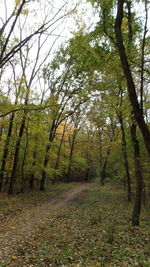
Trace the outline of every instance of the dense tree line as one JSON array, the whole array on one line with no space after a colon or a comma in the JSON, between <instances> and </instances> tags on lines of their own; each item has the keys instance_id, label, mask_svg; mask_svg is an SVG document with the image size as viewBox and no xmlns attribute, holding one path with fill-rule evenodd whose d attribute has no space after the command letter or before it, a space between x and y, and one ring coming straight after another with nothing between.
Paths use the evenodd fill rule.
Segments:
<instances>
[{"instance_id":1,"label":"dense tree line","mask_svg":"<svg viewBox=\"0 0 150 267\"><path fill-rule=\"evenodd\" d=\"M148 25L148 1L140 2L144 12L143 23L139 20L134 10L137 1L90 1L100 18L92 28L81 27L65 44L58 47L54 54L54 48L61 35L60 23L74 13L75 7L69 9L66 3L58 8L54 8L50 1L38 2L40 14L36 11L33 1L19 1L13 2L12 11L9 11L5 1L1 1L5 10L0 31L0 60L1 72L0 109L0 139L1 143L0 152L1 161L0 170L0 190L10 194L36 189L45 190L47 183L79 181L85 181L99 175L102 186L109 180L122 185L127 192L127 198L129 202L134 198L134 206L132 220L132 225L139 225L139 221L142 199L145 206L149 191L149 155L150 151L149 112L149 88L148 83L149 75L148 64L150 47L149 46ZM35 17L31 28L30 25L32 13ZM39 19L39 23L33 23Z\"/></svg>"}]
</instances>

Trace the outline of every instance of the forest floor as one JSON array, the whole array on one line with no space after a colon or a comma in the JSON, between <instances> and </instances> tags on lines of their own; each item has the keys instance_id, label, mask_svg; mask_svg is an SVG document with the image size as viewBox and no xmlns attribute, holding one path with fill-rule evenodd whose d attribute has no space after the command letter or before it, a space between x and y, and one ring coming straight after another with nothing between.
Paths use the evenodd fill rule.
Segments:
<instances>
[{"instance_id":1,"label":"forest floor","mask_svg":"<svg viewBox=\"0 0 150 267\"><path fill-rule=\"evenodd\" d=\"M125 266L150 267L150 215L148 206L142 209L141 222L141 227L132 227L131 222L132 204L127 203L125 193L120 188L116 188L109 184L103 187L94 181L93 183L63 184L58 184L53 186L45 192L35 192L26 194L22 194L11 197L1 196L0 201L0 267L9 266L20 267L27 266L25 267L66 266L100 267L103 266Z\"/></svg>"}]
</instances>

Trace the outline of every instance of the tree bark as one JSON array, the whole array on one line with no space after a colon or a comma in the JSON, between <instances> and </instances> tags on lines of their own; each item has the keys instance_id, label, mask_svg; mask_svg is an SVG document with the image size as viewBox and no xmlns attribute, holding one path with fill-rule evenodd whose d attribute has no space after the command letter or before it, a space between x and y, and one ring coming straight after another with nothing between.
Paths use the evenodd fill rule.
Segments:
<instances>
[{"instance_id":1,"label":"tree bark","mask_svg":"<svg viewBox=\"0 0 150 267\"><path fill-rule=\"evenodd\" d=\"M21 193L25 192L24 191L25 183L25 179L24 170L25 162L27 154L27 150L29 141L28 131L28 127L27 125L26 132L26 145L25 145L23 158L21 166Z\"/></svg>"},{"instance_id":2,"label":"tree bark","mask_svg":"<svg viewBox=\"0 0 150 267\"><path fill-rule=\"evenodd\" d=\"M102 141L101 130L99 126L98 130L99 138L99 156L100 170L100 175L101 175L103 163L102 152Z\"/></svg>"},{"instance_id":3,"label":"tree bark","mask_svg":"<svg viewBox=\"0 0 150 267\"><path fill-rule=\"evenodd\" d=\"M58 150L57 157L55 165L55 170L57 170L59 166L60 154L62 146L63 143L66 130L66 127L67 121L65 121L65 125L64 126L62 135ZM54 179L55 181L56 178L56 173Z\"/></svg>"},{"instance_id":4,"label":"tree bark","mask_svg":"<svg viewBox=\"0 0 150 267\"><path fill-rule=\"evenodd\" d=\"M118 116L121 128L122 140L122 153L124 161L124 165L126 173L127 189L127 198L128 202L131 202L131 180L129 170L129 165L127 152L126 139L124 127L123 122L122 114L120 114L122 113L118 114Z\"/></svg>"},{"instance_id":5,"label":"tree bark","mask_svg":"<svg viewBox=\"0 0 150 267\"><path fill-rule=\"evenodd\" d=\"M29 186L32 191L33 191L34 186L34 182L35 176L34 171L32 171L29 182ZM32 167L34 168L36 164L36 156L37 152L36 154L36 148L34 148L33 158Z\"/></svg>"},{"instance_id":6,"label":"tree bark","mask_svg":"<svg viewBox=\"0 0 150 267\"><path fill-rule=\"evenodd\" d=\"M135 123L133 123L131 127L131 136L133 144L134 150L134 155L135 169L136 187L135 199L134 206L132 214L132 225L135 226L139 226L140 224L139 220L140 220L141 205L142 195L142 173L141 169L140 154L140 149L138 140L136 136L136 127L137 127Z\"/></svg>"},{"instance_id":7,"label":"tree bark","mask_svg":"<svg viewBox=\"0 0 150 267\"><path fill-rule=\"evenodd\" d=\"M77 131L75 129L72 137L72 139L71 146L69 158L69 162L67 174L67 181L69 184L70 180L71 171L72 161L73 155L75 143L75 140L77 135Z\"/></svg>"},{"instance_id":8,"label":"tree bark","mask_svg":"<svg viewBox=\"0 0 150 267\"><path fill-rule=\"evenodd\" d=\"M0 172L0 192L2 191L3 183L5 168L6 163L9 149L9 145L12 132L13 123L14 117L15 116L13 112L10 118L9 126L7 136L4 147L2 159L2 164Z\"/></svg>"},{"instance_id":9,"label":"tree bark","mask_svg":"<svg viewBox=\"0 0 150 267\"><path fill-rule=\"evenodd\" d=\"M4 116L2 119L0 130L0 143L1 141L4 127Z\"/></svg>"},{"instance_id":10,"label":"tree bark","mask_svg":"<svg viewBox=\"0 0 150 267\"><path fill-rule=\"evenodd\" d=\"M108 159L109 156L111 151L111 143L110 143L108 148L106 156L104 160L103 167L102 168L100 180L102 186L103 184L104 186L104 182L106 178L106 171Z\"/></svg>"},{"instance_id":11,"label":"tree bark","mask_svg":"<svg viewBox=\"0 0 150 267\"><path fill-rule=\"evenodd\" d=\"M50 130L49 136L49 140L48 140L49 142L46 147L46 152L43 165L43 169L41 178L40 183L40 191L45 191L46 174L45 167L46 169L49 161L49 157L48 154L50 150L51 146L51 142L54 140L56 128L55 125L55 120L53 120L52 123Z\"/></svg>"},{"instance_id":12,"label":"tree bark","mask_svg":"<svg viewBox=\"0 0 150 267\"><path fill-rule=\"evenodd\" d=\"M13 194L14 190L14 187L16 176L17 167L18 163L19 155L20 145L23 134L23 133L25 126L26 118L26 114L24 114L23 117L20 128L19 135L17 139L15 151L14 156L13 165L12 172L11 174L9 187L8 194Z\"/></svg>"},{"instance_id":13,"label":"tree bark","mask_svg":"<svg viewBox=\"0 0 150 267\"><path fill-rule=\"evenodd\" d=\"M124 17L123 12L123 8L124 0L118 0L117 13L115 25L115 30L116 42L118 49L121 63L124 74L127 84L128 93L130 101L132 106L135 119L140 129L143 136L144 141L147 151L150 157L150 132L148 127L146 123L145 122L142 111L139 104L137 97L135 86L131 72L128 61L126 53L125 48L123 41L122 33L121 29L123 17Z\"/></svg>"},{"instance_id":14,"label":"tree bark","mask_svg":"<svg viewBox=\"0 0 150 267\"><path fill-rule=\"evenodd\" d=\"M111 148L111 144L113 140L114 136L114 134L115 124L114 126L112 121L111 124L111 129L109 144L107 151L106 156L103 163L101 174L100 181L101 185L104 185L104 183L106 176L106 170L109 154L110 156Z\"/></svg>"}]
</instances>

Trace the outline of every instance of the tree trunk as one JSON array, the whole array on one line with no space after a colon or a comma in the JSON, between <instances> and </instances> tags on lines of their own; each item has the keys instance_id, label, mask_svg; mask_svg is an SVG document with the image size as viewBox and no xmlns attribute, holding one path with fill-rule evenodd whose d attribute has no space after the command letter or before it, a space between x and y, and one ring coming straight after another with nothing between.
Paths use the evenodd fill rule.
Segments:
<instances>
[{"instance_id":1,"label":"tree trunk","mask_svg":"<svg viewBox=\"0 0 150 267\"><path fill-rule=\"evenodd\" d=\"M49 151L50 150L50 146L48 144L46 150L46 155L44 161L42 175L40 182L40 191L45 191L45 187L46 177L46 171L43 169L46 168L48 164L49 158L47 154Z\"/></svg>"},{"instance_id":2,"label":"tree trunk","mask_svg":"<svg viewBox=\"0 0 150 267\"><path fill-rule=\"evenodd\" d=\"M102 152L102 143L101 130L99 126L98 130L99 138L99 155L100 169L100 177L101 175L103 163Z\"/></svg>"},{"instance_id":3,"label":"tree trunk","mask_svg":"<svg viewBox=\"0 0 150 267\"><path fill-rule=\"evenodd\" d=\"M4 127L4 118L3 116L1 125L0 130L0 143L1 141Z\"/></svg>"},{"instance_id":4,"label":"tree trunk","mask_svg":"<svg viewBox=\"0 0 150 267\"><path fill-rule=\"evenodd\" d=\"M100 177L101 181L100 179L101 185L104 185L104 182L106 178L106 171L108 159L111 149L111 144L110 144L107 151L106 157L105 157L102 169L101 174L101 179Z\"/></svg>"},{"instance_id":5,"label":"tree trunk","mask_svg":"<svg viewBox=\"0 0 150 267\"><path fill-rule=\"evenodd\" d=\"M23 158L21 166L21 193L23 193L24 192L25 182L24 169L25 163L27 152L28 145L29 141L28 138L29 140L28 135L28 126L26 129L26 145L25 146Z\"/></svg>"},{"instance_id":6,"label":"tree trunk","mask_svg":"<svg viewBox=\"0 0 150 267\"><path fill-rule=\"evenodd\" d=\"M4 147L3 152L2 160L2 164L0 172L0 192L2 191L3 183L5 168L6 163L9 149L9 145L12 132L13 122L14 118L14 114L13 112L10 118L9 126L7 136Z\"/></svg>"},{"instance_id":7,"label":"tree trunk","mask_svg":"<svg viewBox=\"0 0 150 267\"><path fill-rule=\"evenodd\" d=\"M71 145L70 153L69 158L69 162L67 176L67 182L69 183L70 182L71 168L73 155L75 142L76 137L77 133L78 132L74 132L73 135Z\"/></svg>"},{"instance_id":8,"label":"tree trunk","mask_svg":"<svg viewBox=\"0 0 150 267\"><path fill-rule=\"evenodd\" d=\"M57 157L55 165L55 170L57 170L59 166L59 164L60 154L63 142L65 134L66 128L66 122L68 121L66 121L64 126L62 135L58 150ZM56 175L55 173L55 177L53 181L56 179Z\"/></svg>"},{"instance_id":9,"label":"tree trunk","mask_svg":"<svg viewBox=\"0 0 150 267\"><path fill-rule=\"evenodd\" d=\"M119 53L122 67L127 84L128 93L132 108L133 108L133 111L135 119L142 133L146 148L149 155L150 157L150 132L148 127L146 123L145 122L142 111L139 104L137 97L135 86L131 72L128 61L124 45L123 40L121 28L122 24L123 16L124 18L123 12L123 8L124 0L118 0L117 13L115 25L115 28L116 42L118 49Z\"/></svg>"},{"instance_id":10,"label":"tree trunk","mask_svg":"<svg viewBox=\"0 0 150 267\"><path fill-rule=\"evenodd\" d=\"M63 142L66 129L66 121L64 126L62 135L60 144L58 150L56 162L55 167L56 171L57 170L59 165L59 161L61 149Z\"/></svg>"},{"instance_id":11,"label":"tree trunk","mask_svg":"<svg viewBox=\"0 0 150 267\"><path fill-rule=\"evenodd\" d=\"M129 170L129 165L127 151L126 142L126 138L124 128L122 114L120 114L122 113L118 114L119 121L121 126L122 140L122 153L124 161L124 165L126 173L127 189L127 198L128 202L131 202L131 180Z\"/></svg>"},{"instance_id":12,"label":"tree trunk","mask_svg":"<svg viewBox=\"0 0 150 267\"><path fill-rule=\"evenodd\" d=\"M23 134L24 129L25 127L26 117L26 113L24 113L20 128L19 135L17 139L15 151L14 156L13 165L12 172L11 174L9 187L8 194L13 194L14 190L14 187L16 175L17 168L19 156L20 145Z\"/></svg>"},{"instance_id":13,"label":"tree trunk","mask_svg":"<svg viewBox=\"0 0 150 267\"><path fill-rule=\"evenodd\" d=\"M135 199L133 211L132 216L132 225L135 226L139 226L140 224L139 220L140 220L141 205L142 197L142 175L141 168L140 155L140 151L139 144L138 140L136 136L136 127L137 127L135 123L133 123L131 127L131 136L133 144L134 150L134 155L135 169L136 187Z\"/></svg>"},{"instance_id":14,"label":"tree trunk","mask_svg":"<svg viewBox=\"0 0 150 267\"><path fill-rule=\"evenodd\" d=\"M34 171L32 171L31 176L29 182L29 186L32 191L33 191L34 184L35 174L34 176ZM32 167L34 168L36 164L36 148L34 148L33 158Z\"/></svg>"},{"instance_id":15,"label":"tree trunk","mask_svg":"<svg viewBox=\"0 0 150 267\"><path fill-rule=\"evenodd\" d=\"M45 168L46 170L49 161L49 157L48 154L50 150L51 146L51 142L54 140L55 134L55 129L56 131L55 124L55 120L53 120L50 130L49 136L49 140L48 140L49 142L46 147L46 152L44 160L43 167L42 176L40 182L40 191L45 191L46 174Z\"/></svg>"},{"instance_id":16,"label":"tree trunk","mask_svg":"<svg viewBox=\"0 0 150 267\"><path fill-rule=\"evenodd\" d=\"M104 185L104 183L106 176L106 170L109 154L110 156L111 148L111 144L113 140L114 134L115 125L113 125L112 121L111 123L111 134L109 142L109 145L107 150L106 157L105 156L104 162L102 168L100 180L101 185Z\"/></svg>"}]
</instances>

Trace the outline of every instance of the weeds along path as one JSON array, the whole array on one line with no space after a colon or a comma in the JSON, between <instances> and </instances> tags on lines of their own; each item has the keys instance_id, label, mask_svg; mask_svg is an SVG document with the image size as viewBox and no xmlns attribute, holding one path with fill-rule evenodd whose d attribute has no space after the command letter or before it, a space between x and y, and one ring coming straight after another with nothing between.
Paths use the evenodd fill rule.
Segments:
<instances>
[{"instance_id":1,"label":"weeds along path","mask_svg":"<svg viewBox=\"0 0 150 267\"><path fill-rule=\"evenodd\" d=\"M38 230L39 226L46 222L47 218L54 212L66 207L72 201L76 199L79 195L83 194L84 191L90 187L90 183L85 183L78 185L66 192L61 194L62 195L57 195L51 200L34 207L28 209L30 210L22 211L13 217L8 218L0 223L0 263L3 259L7 260L13 253L24 240L30 238L34 239Z\"/></svg>"}]
</instances>

